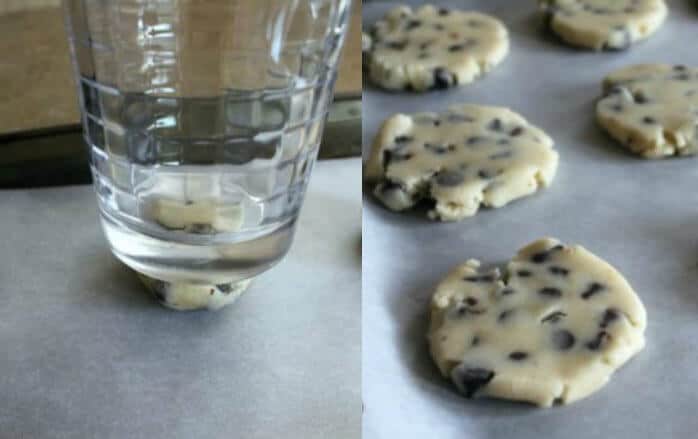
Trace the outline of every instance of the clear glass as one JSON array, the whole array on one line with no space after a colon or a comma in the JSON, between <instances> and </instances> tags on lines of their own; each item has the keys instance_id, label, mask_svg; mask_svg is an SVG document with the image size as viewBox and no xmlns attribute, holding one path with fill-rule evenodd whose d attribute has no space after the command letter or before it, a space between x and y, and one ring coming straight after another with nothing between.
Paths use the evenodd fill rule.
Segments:
<instances>
[{"instance_id":1,"label":"clear glass","mask_svg":"<svg viewBox=\"0 0 698 439\"><path fill-rule=\"evenodd\" d=\"M78 86L85 140L91 157L91 167L104 231L114 254L127 265L154 280L200 285L237 284L270 268L284 256L292 241L296 220L316 156L335 79L337 63L346 32L351 0L64 0L65 16Z\"/></svg>"}]
</instances>

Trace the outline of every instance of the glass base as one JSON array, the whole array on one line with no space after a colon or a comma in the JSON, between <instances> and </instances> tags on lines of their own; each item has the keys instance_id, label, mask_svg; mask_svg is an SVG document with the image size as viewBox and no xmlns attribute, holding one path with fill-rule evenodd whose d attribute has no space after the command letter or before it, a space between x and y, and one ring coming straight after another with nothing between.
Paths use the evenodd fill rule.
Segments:
<instances>
[{"instance_id":1,"label":"glass base","mask_svg":"<svg viewBox=\"0 0 698 439\"><path fill-rule=\"evenodd\" d=\"M217 310L234 302L249 286L252 279L219 284L206 284L183 281L172 282L154 278L138 273L140 279L148 289L163 306L180 311L198 310L200 309Z\"/></svg>"}]
</instances>

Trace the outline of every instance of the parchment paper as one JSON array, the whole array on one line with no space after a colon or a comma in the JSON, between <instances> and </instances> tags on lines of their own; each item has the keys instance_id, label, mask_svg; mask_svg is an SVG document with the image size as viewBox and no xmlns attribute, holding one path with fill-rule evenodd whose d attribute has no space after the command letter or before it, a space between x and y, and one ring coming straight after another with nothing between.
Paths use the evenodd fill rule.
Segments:
<instances>
[{"instance_id":1,"label":"parchment paper","mask_svg":"<svg viewBox=\"0 0 698 439\"><path fill-rule=\"evenodd\" d=\"M551 134L562 157L557 177L549 189L496 210L485 210L462 222L448 224L428 222L423 213L394 214L381 207L364 188L363 243L363 398L365 406L363 431L365 439L416 438L462 439L691 438L698 437L698 174L698 158L645 161L624 152L597 127L593 119L594 100L600 95L600 79L610 70L636 62L662 62L698 65L698 7L689 0L669 1L670 17L658 34L624 52L594 53L569 48L542 33L534 13L535 1L484 0L439 2L444 5L480 10L498 16L509 27L512 46L509 57L482 80L456 90L423 94L387 93L369 86L365 78L363 139L365 155L381 121L393 113L443 109L453 103L467 102L509 106ZM437 371L428 354L425 337L428 321L427 308L434 284L455 265L472 256L491 264L507 261L521 245L545 235L583 245L615 266L627 277L645 303L648 313L647 348L618 372L604 389L573 405L545 410L522 404L461 398ZM364 3L364 27L368 27L396 2Z\"/></svg>"},{"instance_id":2,"label":"parchment paper","mask_svg":"<svg viewBox=\"0 0 698 439\"><path fill-rule=\"evenodd\" d=\"M316 165L290 253L280 264L258 278L236 303L217 312L174 312L161 307L143 289L136 276L111 255L99 227L96 200L90 186L0 192L0 439L88 438L113 439L200 438L358 438L360 434L360 160L322 161Z\"/></svg>"}]
</instances>

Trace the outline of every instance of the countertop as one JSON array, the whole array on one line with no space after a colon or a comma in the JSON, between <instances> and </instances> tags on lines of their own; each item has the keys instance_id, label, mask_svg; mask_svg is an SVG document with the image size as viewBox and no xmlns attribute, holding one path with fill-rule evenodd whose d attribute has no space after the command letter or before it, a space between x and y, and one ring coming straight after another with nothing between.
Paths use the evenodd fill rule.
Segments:
<instances>
[{"instance_id":1,"label":"countertop","mask_svg":"<svg viewBox=\"0 0 698 439\"><path fill-rule=\"evenodd\" d=\"M236 303L217 312L174 312L159 306L143 289L134 274L111 255L99 226L96 201L91 186L0 191L0 348L0 438L32 438L246 438L359 438L361 417L360 380L360 238L361 232L360 163L358 159L322 161L316 165L290 253L280 264L260 277Z\"/></svg>"},{"instance_id":2,"label":"countertop","mask_svg":"<svg viewBox=\"0 0 698 439\"><path fill-rule=\"evenodd\" d=\"M72 77L72 71L60 0L3 0L0 5L0 134L80 123L75 86ZM354 0L350 26L342 56L336 88L337 95L359 94L361 89L361 12L361 0Z\"/></svg>"},{"instance_id":3,"label":"countertop","mask_svg":"<svg viewBox=\"0 0 698 439\"><path fill-rule=\"evenodd\" d=\"M400 214L387 211L366 191L364 196L362 345L363 359L364 439L420 438L459 439L611 439L695 438L698 430L698 288L698 157L647 161L625 152L598 127L594 120L594 102L600 94L602 76L617 68L637 62L665 62L697 66L698 9L693 1L669 0L670 17L657 34L626 51L597 53L568 48L541 31L533 0L437 1L443 5L484 11L500 18L510 30L511 50L505 60L482 79L458 89L424 94L388 93L366 86L363 97L363 145L367 149L382 120L394 113L439 110L460 102L508 106L551 135L561 156L557 176L549 188L499 209L484 209L475 216L458 223L437 223L428 221L423 212ZM438 372L429 355L426 340L429 303L435 284L454 266L472 257L491 265L509 260L521 246L542 236L554 236L568 243L579 243L615 266L633 286L648 310L647 347L613 375L610 382L598 392L572 405L547 409L495 400L466 400ZM364 25L368 27L396 2L364 3Z\"/></svg>"}]
</instances>

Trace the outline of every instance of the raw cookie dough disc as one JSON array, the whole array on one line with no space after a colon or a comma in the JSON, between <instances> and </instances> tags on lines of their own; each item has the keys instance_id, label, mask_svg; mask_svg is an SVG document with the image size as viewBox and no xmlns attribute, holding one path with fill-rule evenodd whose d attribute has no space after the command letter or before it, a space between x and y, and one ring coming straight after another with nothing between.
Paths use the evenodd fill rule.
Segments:
<instances>
[{"instance_id":1,"label":"raw cookie dough disc","mask_svg":"<svg viewBox=\"0 0 698 439\"><path fill-rule=\"evenodd\" d=\"M432 356L444 376L450 377L459 390L468 397L492 397L531 402L540 406L570 403L585 397L599 389L608 381L613 372L644 347L645 309L630 285L613 267L580 246L564 246L554 239L541 239L521 249L508 265L506 274L502 278L498 270L480 271L478 261L470 260L454 270L438 286L432 300L429 339Z\"/></svg>"},{"instance_id":2,"label":"raw cookie dough disc","mask_svg":"<svg viewBox=\"0 0 698 439\"><path fill-rule=\"evenodd\" d=\"M596 50L616 50L625 49L636 42L648 37L661 26L667 15L667 9L664 0L539 0L539 6L545 17L547 26L564 41L572 45L590 48Z\"/></svg>"},{"instance_id":3,"label":"raw cookie dough disc","mask_svg":"<svg viewBox=\"0 0 698 439\"><path fill-rule=\"evenodd\" d=\"M676 155L682 156L695 154L698 150L698 69L677 65L644 64L627 67L616 71L605 77L603 84L604 96L597 102L596 115L598 123L613 137L631 151L647 158L659 158Z\"/></svg>"},{"instance_id":4,"label":"raw cookie dough disc","mask_svg":"<svg viewBox=\"0 0 698 439\"><path fill-rule=\"evenodd\" d=\"M199 284L187 282L168 282L151 278L139 273L139 277L161 304L169 308L181 311L203 309L216 310L234 302L249 286L251 280L247 280L216 285Z\"/></svg>"},{"instance_id":5,"label":"raw cookie dough disc","mask_svg":"<svg viewBox=\"0 0 698 439\"><path fill-rule=\"evenodd\" d=\"M415 10L407 6L399 6L388 12L385 17L373 26L371 32L372 42L368 55L369 78L376 84L386 89L424 91L432 89L442 89L469 83L502 61L508 52L509 43L507 30L499 20L481 13L437 8L432 5L424 5Z\"/></svg>"},{"instance_id":6,"label":"raw cookie dough disc","mask_svg":"<svg viewBox=\"0 0 698 439\"><path fill-rule=\"evenodd\" d=\"M161 197L151 197L143 206L143 216L169 230L185 232L191 234L213 235L219 233L229 233L240 229L244 220L243 210L240 205L220 203L213 199L188 200L184 201ZM234 302L247 288L251 281L247 280L229 282L216 285L184 280L170 281L154 278L138 272L140 278L145 285L155 296L162 305L177 310L211 309L215 310Z\"/></svg>"},{"instance_id":7,"label":"raw cookie dough disc","mask_svg":"<svg viewBox=\"0 0 698 439\"><path fill-rule=\"evenodd\" d=\"M423 199L433 199L436 205L429 213L430 218L453 221L474 215L481 206L500 207L515 199L534 193L538 188L549 186L557 169L558 155L549 136L517 114L506 108L464 104L450 107L445 113L419 113L411 115L396 114L384 122L373 144L373 149L365 170L365 179L377 183L374 192L377 198L390 209L398 211L410 208Z\"/></svg>"}]
</instances>

